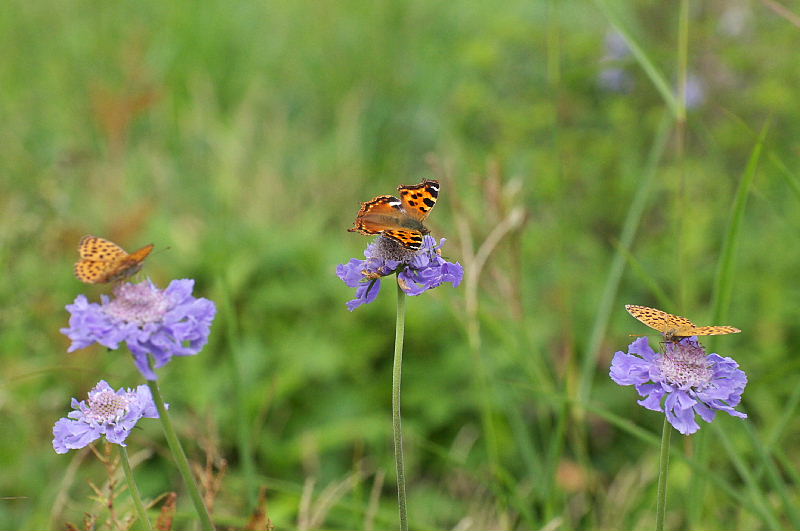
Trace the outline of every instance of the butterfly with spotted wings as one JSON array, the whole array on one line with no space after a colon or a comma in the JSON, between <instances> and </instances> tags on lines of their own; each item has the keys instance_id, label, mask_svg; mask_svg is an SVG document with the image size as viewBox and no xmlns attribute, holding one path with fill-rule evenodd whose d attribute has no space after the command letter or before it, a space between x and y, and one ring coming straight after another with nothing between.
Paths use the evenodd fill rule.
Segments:
<instances>
[{"instance_id":1,"label":"butterfly with spotted wings","mask_svg":"<svg viewBox=\"0 0 800 531\"><path fill-rule=\"evenodd\" d=\"M398 187L400 198L388 195L382 195L362 204L354 224L348 231L369 235L383 235L397 242L407 249L415 251L421 248L424 235L430 232L423 223L436 203L439 192L439 182L435 180L426 180L416 185L402 185Z\"/></svg>"}]
</instances>

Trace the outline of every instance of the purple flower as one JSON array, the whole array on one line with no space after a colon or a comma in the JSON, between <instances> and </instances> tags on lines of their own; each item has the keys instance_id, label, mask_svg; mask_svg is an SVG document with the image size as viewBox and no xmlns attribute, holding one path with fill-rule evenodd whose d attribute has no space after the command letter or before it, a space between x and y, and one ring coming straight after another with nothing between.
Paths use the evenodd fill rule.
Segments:
<instances>
[{"instance_id":1,"label":"purple flower","mask_svg":"<svg viewBox=\"0 0 800 531\"><path fill-rule=\"evenodd\" d=\"M104 435L109 442L125 446L124 442L133 428L141 418L158 418L158 413L149 389L145 384L133 389L122 388L115 392L106 381L102 380L88 394L88 400L79 402L73 398L71 404L73 410L64 418L59 419L55 424L53 430L53 447L58 454L66 453L70 450L82 448Z\"/></svg>"},{"instance_id":2,"label":"purple flower","mask_svg":"<svg viewBox=\"0 0 800 531\"><path fill-rule=\"evenodd\" d=\"M60 329L72 341L68 353L83 348L95 342L112 349L117 349L122 342L126 343L134 358L137 367L147 380L156 380L157 376L151 367L149 356L153 359L155 368L163 367L174 356L196 355L207 343L211 325L217 309L211 300L192 297L194 281L190 279L173 280L165 290L159 290L149 279L138 284L126 283L115 288L113 298L103 295L101 303L89 303L85 295L79 295L72 304L66 307L70 314L69 328Z\"/></svg>"},{"instance_id":3,"label":"purple flower","mask_svg":"<svg viewBox=\"0 0 800 531\"><path fill-rule=\"evenodd\" d=\"M692 109L702 106L706 100L706 90L704 81L700 76L690 73L687 77L685 87L685 104L687 108Z\"/></svg>"},{"instance_id":4,"label":"purple flower","mask_svg":"<svg viewBox=\"0 0 800 531\"><path fill-rule=\"evenodd\" d=\"M625 38L618 32L614 30L609 30L606 34L604 41L604 54L600 61L602 68L598 75L597 81L600 88L609 92L628 93L633 89L635 84L634 80L630 73L625 67L625 62L632 53Z\"/></svg>"},{"instance_id":5,"label":"purple flower","mask_svg":"<svg viewBox=\"0 0 800 531\"><path fill-rule=\"evenodd\" d=\"M458 263L449 262L442 258L440 249L446 240L442 239L438 245L432 236L424 235L422 247L417 251L408 250L393 240L380 236L371 243L364 252L366 260L351 259L349 263L337 265L337 274L349 287L356 288L356 298L346 303L350 312L362 305L374 301L380 291L381 278L396 272L399 285L409 295L418 295L449 281L454 287L459 285L463 277L463 267Z\"/></svg>"},{"instance_id":6,"label":"purple flower","mask_svg":"<svg viewBox=\"0 0 800 531\"><path fill-rule=\"evenodd\" d=\"M647 337L641 337L629 345L628 353L616 352L610 370L610 378L619 385L634 385L643 399L637 402L647 409L664 412L669 422L684 435L695 433L700 427L696 421L695 413L707 422L713 421L717 411L724 411L735 417L746 418L746 414L733 409L740 403L742 393L747 383L746 375L732 358L712 354L708 355L695 337L685 338L678 343L666 342L666 354L658 354L650 346Z\"/></svg>"}]
</instances>

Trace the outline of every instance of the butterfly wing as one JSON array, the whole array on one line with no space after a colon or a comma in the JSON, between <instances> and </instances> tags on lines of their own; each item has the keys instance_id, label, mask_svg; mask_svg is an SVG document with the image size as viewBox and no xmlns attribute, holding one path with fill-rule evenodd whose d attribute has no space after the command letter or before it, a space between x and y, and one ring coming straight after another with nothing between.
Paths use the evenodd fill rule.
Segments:
<instances>
[{"instance_id":1,"label":"butterfly wing","mask_svg":"<svg viewBox=\"0 0 800 531\"><path fill-rule=\"evenodd\" d=\"M702 327L695 327L692 331L692 335L723 335L727 334L738 333L742 331L737 328L730 326L704 326Z\"/></svg>"},{"instance_id":2,"label":"butterfly wing","mask_svg":"<svg viewBox=\"0 0 800 531\"><path fill-rule=\"evenodd\" d=\"M83 282L92 284L106 282L105 278L107 273L108 263L104 262L83 259L76 263L74 267L74 273L77 278Z\"/></svg>"},{"instance_id":3,"label":"butterfly wing","mask_svg":"<svg viewBox=\"0 0 800 531\"><path fill-rule=\"evenodd\" d=\"M670 329L670 319L671 315L663 311L648 307L635 305L626 305L625 307L629 314L641 322L650 327L663 333Z\"/></svg>"},{"instance_id":4,"label":"butterfly wing","mask_svg":"<svg viewBox=\"0 0 800 531\"><path fill-rule=\"evenodd\" d=\"M90 235L86 235L80 240L79 247L79 254L82 259L106 262L114 262L128 255L122 248L110 241L105 239Z\"/></svg>"},{"instance_id":5,"label":"butterfly wing","mask_svg":"<svg viewBox=\"0 0 800 531\"><path fill-rule=\"evenodd\" d=\"M357 215L353 228L347 230L351 232L358 232L362 234L371 235L380 234L389 229L397 226L396 220L402 215L401 206L401 202L398 198L388 195L382 195L363 203Z\"/></svg>"},{"instance_id":6,"label":"butterfly wing","mask_svg":"<svg viewBox=\"0 0 800 531\"><path fill-rule=\"evenodd\" d=\"M423 234L421 231L412 229L386 229L381 234L394 240L406 248L415 251L421 248L423 241Z\"/></svg>"},{"instance_id":7,"label":"butterfly wing","mask_svg":"<svg viewBox=\"0 0 800 531\"><path fill-rule=\"evenodd\" d=\"M439 182L436 180L425 180L421 183L416 185L402 185L398 187L403 210L408 216L420 222L424 221L428 216L435 205L438 198L439 190Z\"/></svg>"},{"instance_id":8,"label":"butterfly wing","mask_svg":"<svg viewBox=\"0 0 800 531\"><path fill-rule=\"evenodd\" d=\"M74 271L77 278L86 283L105 283L126 278L141 270L143 260L149 255L154 246L150 244L136 251L130 255L117 245L105 239L93 236L85 236L79 244L79 253L82 259L75 264Z\"/></svg>"}]
</instances>

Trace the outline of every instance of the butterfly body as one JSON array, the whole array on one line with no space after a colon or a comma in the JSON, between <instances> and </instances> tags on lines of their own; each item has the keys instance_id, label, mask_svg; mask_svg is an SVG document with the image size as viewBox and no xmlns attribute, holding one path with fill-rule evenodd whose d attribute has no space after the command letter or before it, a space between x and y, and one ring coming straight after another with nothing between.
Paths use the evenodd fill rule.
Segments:
<instances>
[{"instance_id":1,"label":"butterfly body","mask_svg":"<svg viewBox=\"0 0 800 531\"><path fill-rule=\"evenodd\" d=\"M435 180L425 180L417 185L402 185L397 189L400 193L400 198L388 195L378 196L369 201L362 203L353 227L349 231L369 235L381 234L397 242L404 247L411 250L417 250L421 248L424 235L430 232L423 224L438 199L439 183Z\"/></svg>"},{"instance_id":2,"label":"butterfly body","mask_svg":"<svg viewBox=\"0 0 800 531\"><path fill-rule=\"evenodd\" d=\"M75 265L74 271L77 278L86 283L106 283L127 278L138 272L142 267L144 259L149 255L153 248L153 244L149 244L134 252L129 254L120 247L112 242L95 236L87 235L82 238L79 244L79 253L81 258Z\"/></svg>"},{"instance_id":3,"label":"butterfly body","mask_svg":"<svg viewBox=\"0 0 800 531\"><path fill-rule=\"evenodd\" d=\"M626 310L636 319L650 327L664 334L666 342L676 342L685 337L704 335L722 335L742 332L737 328L730 326L697 326L687 318L675 315L650 307L634 305L626 305Z\"/></svg>"}]
</instances>

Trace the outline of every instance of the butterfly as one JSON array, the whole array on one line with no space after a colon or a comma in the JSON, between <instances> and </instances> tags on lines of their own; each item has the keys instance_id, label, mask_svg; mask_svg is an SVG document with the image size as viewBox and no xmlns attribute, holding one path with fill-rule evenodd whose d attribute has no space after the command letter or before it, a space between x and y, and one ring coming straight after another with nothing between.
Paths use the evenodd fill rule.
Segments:
<instances>
[{"instance_id":1,"label":"butterfly","mask_svg":"<svg viewBox=\"0 0 800 531\"><path fill-rule=\"evenodd\" d=\"M439 182L435 180L425 180L421 183L416 185L402 185L398 187L400 198L388 195L382 195L363 203L352 228L347 231L370 235L380 234L397 242L408 250L419 250L422 245L424 235L431 232L422 224L436 203L439 191Z\"/></svg>"},{"instance_id":2,"label":"butterfly","mask_svg":"<svg viewBox=\"0 0 800 531\"><path fill-rule=\"evenodd\" d=\"M683 338L698 335L721 335L742 332L737 328L730 326L697 326L687 318L670 314L660 310L648 307L635 305L625 305L626 310L636 319L650 327L664 334L666 341L676 342Z\"/></svg>"},{"instance_id":3,"label":"butterfly","mask_svg":"<svg viewBox=\"0 0 800 531\"><path fill-rule=\"evenodd\" d=\"M120 247L112 242L95 236L87 235L82 238L78 248L81 259L74 265L74 271L77 278L86 283L105 283L130 277L141 269L143 260L150 254L155 245L149 244L134 252L129 254Z\"/></svg>"}]
</instances>

